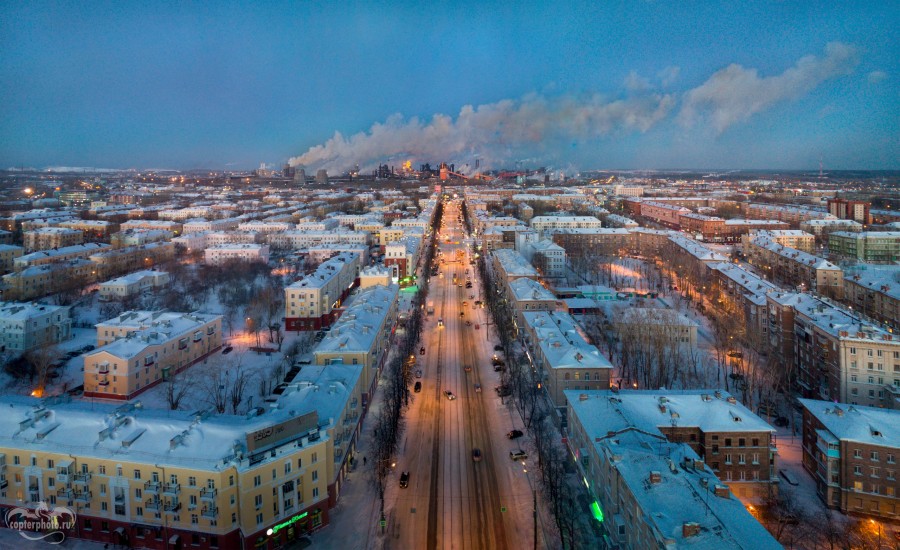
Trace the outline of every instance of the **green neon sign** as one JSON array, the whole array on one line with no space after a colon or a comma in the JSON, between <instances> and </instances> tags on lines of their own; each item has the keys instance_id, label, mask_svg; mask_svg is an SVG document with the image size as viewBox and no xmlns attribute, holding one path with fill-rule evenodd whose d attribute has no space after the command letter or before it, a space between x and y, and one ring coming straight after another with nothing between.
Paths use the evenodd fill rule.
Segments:
<instances>
[{"instance_id":1,"label":"green neon sign","mask_svg":"<svg viewBox=\"0 0 900 550\"><path fill-rule=\"evenodd\" d=\"M278 524L267 530L267 535L271 536L278 533L281 530L299 521L307 516L309 512L304 512Z\"/></svg>"},{"instance_id":2,"label":"green neon sign","mask_svg":"<svg viewBox=\"0 0 900 550\"><path fill-rule=\"evenodd\" d=\"M597 501L594 501L591 505L591 509L593 517L599 522L603 522L604 516L602 511Z\"/></svg>"}]
</instances>

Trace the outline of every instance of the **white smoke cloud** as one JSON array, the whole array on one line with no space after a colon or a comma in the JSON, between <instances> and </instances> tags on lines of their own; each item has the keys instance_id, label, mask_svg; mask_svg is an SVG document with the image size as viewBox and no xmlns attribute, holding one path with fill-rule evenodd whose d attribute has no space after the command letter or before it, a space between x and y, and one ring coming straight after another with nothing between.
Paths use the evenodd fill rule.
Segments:
<instances>
[{"instance_id":1,"label":"white smoke cloud","mask_svg":"<svg viewBox=\"0 0 900 550\"><path fill-rule=\"evenodd\" d=\"M832 41L826 45L824 57L804 56L796 64L779 75L768 77L760 77L756 69L749 69L737 64L733 64L713 74L705 83L685 93L678 118L684 127L692 127L699 119L706 119L719 134L735 123L740 122L780 102L796 98L810 91L826 80L851 72L858 62L858 51L854 46Z\"/></svg>"},{"instance_id":2,"label":"white smoke cloud","mask_svg":"<svg viewBox=\"0 0 900 550\"><path fill-rule=\"evenodd\" d=\"M887 78L887 74L883 71L877 70L868 73L867 77L869 84L875 84L879 83L883 81Z\"/></svg>"},{"instance_id":3,"label":"white smoke cloud","mask_svg":"<svg viewBox=\"0 0 900 550\"><path fill-rule=\"evenodd\" d=\"M663 87L667 87L673 83L678 79L680 72L680 66L669 66L657 73L657 75L660 80Z\"/></svg>"},{"instance_id":4,"label":"white smoke cloud","mask_svg":"<svg viewBox=\"0 0 900 550\"><path fill-rule=\"evenodd\" d=\"M288 161L294 166L302 165L311 169L323 168L333 173L342 172L358 164L365 170L387 160L422 162L452 162L463 164L479 156L483 169L500 166L504 162L536 149L545 150L553 144L567 143L573 140L598 138L616 131L647 131L670 113L676 102L671 95L653 95L609 101L600 96L547 98L533 93L519 100L504 100L475 107L465 105L455 119L447 115L437 114L427 121L417 117L407 118L397 113L383 122L375 123L369 130L347 137L338 132L323 144L312 147L305 153Z\"/></svg>"}]
</instances>

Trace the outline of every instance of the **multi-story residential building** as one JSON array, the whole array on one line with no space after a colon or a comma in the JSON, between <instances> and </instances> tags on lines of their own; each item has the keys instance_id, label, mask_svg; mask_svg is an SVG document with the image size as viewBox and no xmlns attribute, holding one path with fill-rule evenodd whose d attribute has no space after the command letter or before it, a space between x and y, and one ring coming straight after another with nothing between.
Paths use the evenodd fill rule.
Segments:
<instances>
[{"instance_id":1,"label":"multi-story residential building","mask_svg":"<svg viewBox=\"0 0 900 550\"><path fill-rule=\"evenodd\" d=\"M681 215L690 214L691 210L680 205L653 201L644 201L640 202L639 215L643 217L666 226L678 229L681 224Z\"/></svg>"},{"instance_id":2,"label":"multi-story residential building","mask_svg":"<svg viewBox=\"0 0 900 550\"><path fill-rule=\"evenodd\" d=\"M566 276L566 252L564 248L547 239L526 242L519 250L532 264L544 278L555 279L559 279Z\"/></svg>"},{"instance_id":3,"label":"multi-story residential building","mask_svg":"<svg viewBox=\"0 0 900 550\"><path fill-rule=\"evenodd\" d=\"M14 269L20 270L33 266L44 265L78 259L88 259L91 255L101 252L113 249L110 245L99 243L86 243L84 244L74 245L57 249L44 250L24 255L14 259Z\"/></svg>"},{"instance_id":4,"label":"multi-story residential building","mask_svg":"<svg viewBox=\"0 0 900 550\"><path fill-rule=\"evenodd\" d=\"M766 219L772 219L786 222L796 227L800 224L809 220L824 219L836 219L835 216L827 212L805 208L792 206L786 206L762 203L751 203L743 206L745 216L749 218Z\"/></svg>"},{"instance_id":5,"label":"multi-story residential building","mask_svg":"<svg viewBox=\"0 0 900 550\"><path fill-rule=\"evenodd\" d=\"M785 287L803 290L812 290L827 296L840 299L843 293L843 272L840 267L820 257L779 244L765 237L759 236L748 240L745 249L748 261L763 273L765 277Z\"/></svg>"},{"instance_id":6,"label":"multi-story residential building","mask_svg":"<svg viewBox=\"0 0 900 550\"><path fill-rule=\"evenodd\" d=\"M523 313L533 311L555 311L558 307L558 300L552 292L533 279L522 277L509 282L503 289L508 293L504 296L514 305L516 312L516 324L519 328L525 324Z\"/></svg>"},{"instance_id":7,"label":"multi-story residential building","mask_svg":"<svg viewBox=\"0 0 900 550\"><path fill-rule=\"evenodd\" d=\"M125 231L131 229L157 229L171 232L174 236L181 235L183 227L181 223L167 220L145 219L135 219L133 218L120 224L120 230Z\"/></svg>"},{"instance_id":8,"label":"multi-story residential building","mask_svg":"<svg viewBox=\"0 0 900 550\"><path fill-rule=\"evenodd\" d=\"M336 230L332 231L302 231L298 230L267 234L266 239L267 243L274 249L291 250L298 250L321 244L336 244L340 243L369 245L370 235L363 231Z\"/></svg>"},{"instance_id":9,"label":"multi-story residential building","mask_svg":"<svg viewBox=\"0 0 900 550\"><path fill-rule=\"evenodd\" d=\"M598 229L560 229L548 231L548 235L555 243L563 248L567 256L576 258L620 255L633 247L633 238L632 233L629 229L621 228L602 228Z\"/></svg>"},{"instance_id":10,"label":"multi-story residential building","mask_svg":"<svg viewBox=\"0 0 900 550\"><path fill-rule=\"evenodd\" d=\"M214 217L214 211L208 206L194 206L189 208L160 210L157 214L158 219L165 220L183 221L194 218L210 218Z\"/></svg>"},{"instance_id":11,"label":"multi-story residential building","mask_svg":"<svg viewBox=\"0 0 900 550\"><path fill-rule=\"evenodd\" d=\"M67 247L68 246L82 244L83 240L83 232L79 230L60 227L46 227L42 228L38 228L23 233L23 244L26 252L29 253L42 250Z\"/></svg>"},{"instance_id":12,"label":"multi-story residential building","mask_svg":"<svg viewBox=\"0 0 900 550\"><path fill-rule=\"evenodd\" d=\"M772 231L787 230L790 228L790 224L781 221L773 220L761 220L732 218L724 221L724 234L723 241L729 243L740 242L743 236L754 231Z\"/></svg>"},{"instance_id":13,"label":"multi-story residential building","mask_svg":"<svg viewBox=\"0 0 900 550\"><path fill-rule=\"evenodd\" d=\"M801 230L813 234L819 239L835 231L840 231L859 232L863 230L862 224L851 220L833 219L812 219L801 223L799 226Z\"/></svg>"},{"instance_id":14,"label":"multi-story residential building","mask_svg":"<svg viewBox=\"0 0 900 550\"><path fill-rule=\"evenodd\" d=\"M158 264L174 258L175 254L175 244L170 242L155 242L144 245L132 246L108 250L90 255L89 260L95 264L97 277L107 277L127 272L138 266L148 269Z\"/></svg>"},{"instance_id":15,"label":"multi-story residential building","mask_svg":"<svg viewBox=\"0 0 900 550\"><path fill-rule=\"evenodd\" d=\"M360 265L368 265L370 261L369 252L370 248L362 244L325 244L313 246L306 250L309 260L315 263L320 263L328 259L341 252L350 252L358 255L360 259Z\"/></svg>"},{"instance_id":16,"label":"multi-story residential building","mask_svg":"<svg viewBox=\"0 0 900 550\"><path fill-rule=\"evenodd\" d=\"M799 384L805 397L844 403L893 408L900 408L897 398L900 394L900 339L888 331L864 320L850 310L836 304L801 293L794 304L795 315L794 324Z\"/></svg>"},{"instance_id":17,"label":"multi-story residential building","mask_svg":"<svg viewBox=\"0 0 900 550\"><path fill-rule=\"evenodd\" d=\"M392 342L393 332L397 322L399 288L396 284L386 287L378 285L359 290L352 298L351 303L313 352L315 363L319 365L328 365L336 363L362 366L363 408L367 407L375 388L377 378L382 369Z\"/></svg>"},{"instance_id":18,"label":"multi-story residential building","mask_svg":"<svg viewBox=\"0 0 900 550\"><path fill-rule=\"evenodd\" d=\"M524 323L522 330L530 361L538 373L549 396L556 406L563 426L565 425L565 390L586 390L609 389L613 366L609 360L596 347L585 340L575 319L567 312L530 311L522 313Z\"/></svg>"},{"instance_id":19,"label":"multi-story residential building","mask_svg":"<svg viewBox=\"0 0 900 550\"><path fill-rule=\"evenodd\" d=\"M0 302L0 353L6 352L21 353L40 347L59 343L72 338L70 311L69 306L57 306L33 303L22 303Z\"/></svg>"},{"instance_id":20,"label":"multi-story residential building","mask_svg":"<svg viewBox=\"0 0 900 550\"><path fill-rule=\"evenodd\" d=\"M285 288L285 329L291 331L318 330L331 325L339 314L339 309L356 283L361 265L358 255L351 252L340 252L330 259L319 265L314 272L295 282Z\"/></svg>"},{"instance_id":21,"label":"multi-story residential building","mask_svg":"<svg viewBox=\"0 0 900 550\"><path fill-rule=\"evenodd\" d=\"M827 201L827 208L829 213L839 219L847 219L855 221L864 225L868 225L872 223L872 219L870 211L871 203L863 201L849 200L841 198L834 198Z\"/></svg>"},{"instance_id":22,"label":"multi-story residential building","mask_svg":"<svg viewBox=\"0 0 900 550\"><path fill-rule=\"evenodd\" d=\"M421 239L416 237L405 237L399 240L389 243L384 248L384 254L383 265L394 269L396 278L400 279L414 275L418 264L421 245Z\"/></svg>"},{"instance_id":23,"label":"multi-story residential building","mask_svg":"<svg viewBox=\"0 0 900 550\"><path fill-rule=\"evenodd\" d=\"M753 238L762 237L766 238L774 242L787 247L813 254L816 248L815 244L815 235L801 230L796 230L787 229L783 230L759 230L751 231L742 238L746 242Z\"/></svg>"},{"instance_id":24,"label":"multi-story residential building","mask_svg":"<svg viewBox=\"0 0 900 550\"><path fill-rule=\"evenodd\" d=\"M205 251L205 263L213 265L218 265L230 261L256 262L269 263L269 246L265 244L229 243L208 247Z\"/></svg>"},{"instance_id":25,"label":"multi-story residential building","mask_svg":"<svg viewBox=\"0 0 900 550\"><path fill-rule=\"evenodd\" d=\"M250 222L245 222L238 225L237 230L245 232L252 232L264 234L276 232L288 231L294 228L293 224L284 222L274 222L252 221Z\"/></svg>"},{"instance_id":26,"label":"multi-story residential building","mask_svg":"<svg viewBox=\"0 0 900 550\"><path fill-rule=\"evenodd\" d=\"M604 221L609 227L631 229L639 227L639 224L635 221L627 217L615 214L609 214L604 219Z\"/></svg>"},{"instance_id":27,"label":"multi-story residential building","mask_svg":"<svg viewBox=\"0 0 900 550\"><path fill-rule=\"evenodd\" d=\"M102 220L91 220L71 219L71 220L59 222L56 226L77 230L83 232L85 240L107 241L112 234L119 230L119 224L113 222Z\"/></svg>"},{"instance_id":28,"label":"multi-story residential building","mask_svg":"<svg viewBox=\"0 0 900 550\"><path fill-rule=\"evenodd\" d=\"M719 217L706 215L692 212L686 212L681 215L679 219L680 227L700 240L707 242L725 242L726 238L730 236L726 230L724 219Z\"/></svg>"},{"instance_id":29,"label":"multi-story residential building","mask_svg":"<svg viewBox=\"0 0 900 550\"><path fill-rule=\"evenodd\" d=\"M669 238L674 232L667 230L661 230L645 228L635 228L628 231L633 237L626 243L630 245L629 253L643 258L654 259L660 258L664 251L668 248L669 242Z\"/></svg>"},{"instance_id":30,"label":"multi-story residential building","mask_svg":"<svg viewBox=\"0 0 900 550\"><path fill-rule=\"evenodd\" d=\"M848 232L831 232L828 236L828 248L830 253L839 256L874 263L892 263L900 261L900 231L882 231Z\"/></svg>"},{"instance_id":31,"label":"multi-story residential building","mask_svg":"<svg viewBox=\"0 0 900 550\"><path fill-rule=\"evenodd\" d=\"M696 347L698 325L682 314L670 309L630 307L622 310L620 314L615 316L612 321L618 332L629 331L639 334L645 334L647 338L663 337L686 347Z\"/></svg>"},{"instance_id":32,"label":"multi-story residential building","mask_svg":"<svg viewBox=\"0 0 900 550\"><path fill-rule=\"evenodd\" d=\"M856 405L846 406L827 401L800 399L803 409L803 465L816 482L817 494L826 506L845 513L865 515L895 522L900 518L900 484L897 480L900 454L900 411Z\"/></svg>"},{"instance_id":33,"label":"multi-story residential building","mask_svg":"<svg viewBox=\"0 0 900 550\"><path fill-rule=\"evenodd\" d=\"M767 460L771 450L762 443L771 437L771 429L739 404L729 402L726 396L674 395L670 392L654 392L623 399L609 391L566 391L569 422L567 444L593 501L592 510L603 531L607 546L618 548L662 549L688 547L744 550L748 544L757 549L780 549L781 545L755 519L709 466L710 461L718 461L721 473L770 474ZM735 470L723 466L725 435L731 439L729 453L734 464L741 453L735 444L743 436L745 462L751 462L755 451L759 456L759 465L746 464ZM769 484L763 481L750 480L740 488ZM694 447L705 450L706 461L700 457ZM744 419L753 429L743 433ZM703 410L713 412L709 417L702 414ZM757 446L752 446L754 437L758 437Z\"/></svg>"},{"instance_id":34,"label":"multi-story residential building","mask_svg":"<svg viewBox=\"0 0 900 550\"><path fill-rule=\"evenodd\" d=\"M17 300L28 300L43 297L53 293L78 289L97 280L97 269L95 264L88 260L78 259L61 262L32 266L3 276L3 295L6 299Z\"/></svg>"},{"instance_id":35,"label":"multi-story residential building","mask_svg":"<svg viewBox=\"0 0 900 550\"><path fill-rule=\"evenodd\" d=\"M23 254L23 247L7 244L0 244L0 275L2 275L10 272L14 269L15 259L21 257Z\"/></svg>"},{"instance_id":36,"label":"multi-story residential building","mask_svg":"<svg viewBox=\"0 0 900 550\"><path fill-rule=\"evenodd\" d=\"M140 294L149 290L166 286L169 282L170 278L168 273L160 271L150 270L143 270L101 283L99 287L99 299L102 301L119 300Z\"/></svg>"},{"instance_id":37,"label":"multi-story residential building","mask_svg":"<svg viewBox=\"0 0 900 550\"><path fill-rule=\"evenodd\" d=\"M733 305L732 311L741 316L741 320L753 342L764 342L768 333L769 325L767 313L767 295L772 292L778 292L780 288L733 263L724 262L717 264L711 264L712 288L720 291L718 295L727 305Z\"/></svg>"},{"instance_id":38,"label":"multi-story residential building","mask_svg":"<svg viewBox=\"0 0 900 550\"><path fill-rule=\"evenodd\" d=\"M539 274L535 268L518 251L510 249L494 250L491 254L494 271L498 276L502 283L507 285L514 280L521 277L531 278L536 280L539 278Z\"/></svg>"},{"instance_id":39,"label":"multi-story residential building","mask_svg":"<svg viewBox=\"0 0 900 550\"><path fill-rule=\"evenodd\" d=\"M530 223L530 227L541 234L553 229L596 229L602 227L602 222L594 216L536 216L531 219Z\"/></svg>"},{"instance_id":40,"label":"multi-story residential building","mask_svg":"<svg viewBox=\"0 0 900 550\"><path fill-rule=\"evenodd\" d=\"M328 523L328 490L332 437L315 410L299 415L287 408L252 417L147 409L130 402L117 407L110 404L3 398L4 416L0 419L1 507L6 510L17 507L66 506L76 514L74 528L66 531L67 537L93 540L106 544L162 550L189 548L208 550L240 548L277 549Z\"/></svg>"},{"instance_id":41,"label":"multi-story residential building","mask_svg":"<svg viewBox=\"0 0 900 550\"><path fill-rule=\"evenodd\" d=\"M0 230L0 244L13 244L14 234L10 231ZM0 223L2 223L2 220L0 220Z\"/></svg>"},{"instance_id":42,"label":"multi-story residential building","mask_svg":"<svg viewBox=\"0 0 900 550\"><path fill-rule=\"evenodd\" d=\"M113 234L110 239L110 243L117 248L132 246L138 246L158 242L168 241L174 236L170 231L158 229L130 229L128 230L123 230Z\"/></svg>"},{"instance_id":43,"label":"multi-story residential building","mask_svg":"<svg viewBox=\"0 0 900 550\"><path fill-rule=\"evenodd\" d=\"M172 377L218 350L222 344L221 328L222 317L218 314L131 311L97 325L98 348L84 355L84 396L127 400Z\"/></svg>"},{"instance_id":44,"label":"multi-story residential building","mask_svg":"<svg viewBox=\"0 0 900 550\"><path fill-rule=\"evenodd\" d=\"M236 230L242 219L234 218L225 218L223 219L192 219L184 221L182 228L182 233L186 234L203 231L208 231L212 232L219 231L229 231Z\"/></svg>"},{"instance_id":45,"label":"multi-story residential building","mask_svg":"<svg viewBox=\"0 0 900 550\"><path fill-rule=\"evenodd\" d=\"M877 268L868 265L865 269L858 269L846 274L844 280L844 303L852 306L854 310L875 319L896 330L900 328L900 282L897 278L900 270L893 266L889 267L885 266Z\"/></svg>"}]
</instances>

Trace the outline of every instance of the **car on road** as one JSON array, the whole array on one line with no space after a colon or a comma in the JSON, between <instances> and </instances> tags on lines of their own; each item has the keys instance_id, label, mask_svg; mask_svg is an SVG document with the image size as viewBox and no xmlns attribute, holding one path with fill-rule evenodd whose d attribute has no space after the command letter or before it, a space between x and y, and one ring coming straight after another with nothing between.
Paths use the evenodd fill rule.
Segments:
<instances>
[{"instance_id":1,"label":"car on road","mask_svg":"<svg viewBox=\"0 0 900 550\"><path fill-rule=\"evenodd\" d=\"M506 386L498 386L494 388L496 389L495 390L500 397L505 397L511 395L511 390Z\"/></svg>"},{"instance_id":2,"label":"car on road","mask_svg":"<svg viewBox=\"0 0 900 550\"><path fill-rule=\"evenodd\" d=\"M474 386L475 392L477 393L481 393L482 389L481 385L479 383L475 383Z\"/></svg>"},{"instance_id":3,"label":"car on road","mask_svg":"<svg viewBox=\"0 0 900 550\"><path fill-rule=\"evenodd\" d=\"M452 391L446 390L445 389L444 394L448 400L455 400L456 398Z\"/></svg>"},{"instance_id":4,"label":"car on road","mask_svg":"<svg viewBox=\"0 0 900 550\"><path fill-rule=\"evenodd\" d=\"M81 349L82 352L87 352L91 351L95 349L95 346L90 344L88 345L87 345L82 348Z\"/></svg>"},{"instance_id":5,"label":"car on road","mask_svg":"<svg viewBox=\"0 0 900 550\"><path fill-rule=\"evenodd\" d=\"M527 453L520 449L510 451L509 455L511 460L515 461L526 460L528 457Z\"/></svg>"},{"instance_id":6,"label":"car on road","mask_svg":"<svg viewBox=\"0 0 900 550\"><path fill-rule=\"evenodd\" d=\"M439 318L438 321L438 327L443 327L444 325L442 318Z\"/></svg>"},{"instance_id":7,"label":"car on road","mask_svg":"<svg viewBox=\"0 0 900 550\"><path fill-rule=\"evenodd\" d=\"M472 325L471 321L467 320L466 322L466 326L470 326Z\"/></svg>"},{"instance_id":8,"label":"car on road","mask_svg":"<svg viewBox=\"0 0 900 550\"><path fill-rule=\"evenodd\" d=\"M482 459L482 454L480 449L478 448L473 448L472 453L472 457L474 462L480 462Z\"/></svg>"},{"instance_id":9,"label":"car on road","mask_svg":"<svg viewBox=\"0 0 900 550\"><path fill-rule=\"evenodd\" d=\"M464 371L467 372L471 372L472 368L470 365L465 365L464 367Z\"/></svg>"},{"instance_id":10,"label":"car on road","mask_svg":"<svg viewBox=\"0 0 900 550\"><path fill-rule=\"evenodd\" d=\"M233 349L233 347L231 346L227 346L223 349L222 354L226 354L230 353Z\"/></svg>"},{"instance_id":11,"label":"car on road","mask_svg":"<svg viewBox=\"0 0 900 550\"><path fill-rule=\"evenodd\" d=\"M520 437L523 436L523 432L519 430L515 429L507 433L506 435L508 439L515 439Z\"/></svg>"},{"instance_id":12,"label":"car on road","mask_svg":"<svg viewBox=\"0 0 900 550\"><path fill-rule=\"evenodd\" d=\"M417 393L421 392L422 386L422 385L421 381L416 381L415 385L414 386L414 391Z\"/></svg>"},{"instance_id":13,"label":"car on road","mask_svg":"<svg viewBox=\"0 0 900 550\"><path fill-rule=\"evenodd\" d=\"M416 379L417 378L422 378L423 373L421 369L420 369L415 372Z\"/></svg>"},{"instance_id":14,"label":"car on road","mask_svg":"<svg viewBox=\"0 0 900 550\"><path fill-rule=\"evenodd\" d=\"M460 311L459 314L460 317L463 317L464 315L464 311Z\"/></svg>"},{"instance_id":15,"label":"car on road","mask_svg":"<svg viewBox=\"0 0 900 550\"><path fill-rule=\"evenodd\" d=\"M502 372L505 370L505 366L501 364L497 365L494 365L493 370L496 372Z\"/></svg>"},{"instance_id":16,"label":"car on road","mask_svg":"<svg viewBox=\"0 0 900 550\"><path fill-rule=\"evenodd\" d=\"M406 472L402 472L400 476L399 482L399 486L402 488L407 488L409 483L409 479L410 475L408 471Z\"/></svg>"},{"instance_id":17,"label":"car on road","mask_svg":"<svg viewBox=\"0 0 900 550\"><path fill-rule=\"evenodd\" d=\"M494 351L501 351L503 350L503 346L498 344L494 346Z\"/></svg>"},{"instance_id":18,"label":"car on road","mask_svg":"<svg viewBox=\"0 0 900 550\"><path fill-rule=\"evenodd\" d=\"M468 302L467 301L463 301L462 305L463 307L467 307L468 306Z\"/></svg>"},{"instance_id":19,"label":"car on road","mask_svg":"<svg viewBox=\"0 0 900 550\"><path fill-rule=\"evenodd\" d=\"M480 325L479 324L475 324L474 327L476 330L480 328Z\"/></svg>"},{"instance_id":20,"label":"car on road","mask_svg":"<svg viewBox=\"0 0 900 550\"><path fill-rule=\"evenodd\" d=\"M420 354L423 355L425 354L425 348L423 345L420 349Z\"/></svg>"}]
</instances>

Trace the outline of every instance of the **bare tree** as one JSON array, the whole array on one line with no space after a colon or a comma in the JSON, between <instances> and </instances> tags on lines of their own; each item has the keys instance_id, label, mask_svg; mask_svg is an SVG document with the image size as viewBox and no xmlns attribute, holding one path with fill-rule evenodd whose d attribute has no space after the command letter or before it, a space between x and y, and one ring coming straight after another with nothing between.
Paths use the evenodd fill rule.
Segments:
<instances>
[{"instance_id":1,"label":"bare tree","mask_svg":"<svg viewBox=\"0 0 900 550\"><path fill-rule=\"evenodd\" d=\"M174 367L165 381L165 388L166 402L171 410L177 410L185 397L195 383L194 376L188 374L191 370L187 369L179 373L174 372Z\"/></svg>"},{"instance_id":2,"label":"bare tree","mask_svg":"<svg viewBox=\"0 0 900 550\"><path fill-rule=\"evenodd\" d=\"M55 344L46 344L25 353L25 358L31 366L31 380L35 382L34 395L39 396L43 396L47 383L54 368L54 363L60 359L61 353Z\"/></svg>"}]
</instances>

